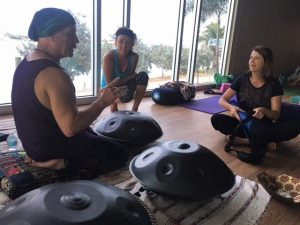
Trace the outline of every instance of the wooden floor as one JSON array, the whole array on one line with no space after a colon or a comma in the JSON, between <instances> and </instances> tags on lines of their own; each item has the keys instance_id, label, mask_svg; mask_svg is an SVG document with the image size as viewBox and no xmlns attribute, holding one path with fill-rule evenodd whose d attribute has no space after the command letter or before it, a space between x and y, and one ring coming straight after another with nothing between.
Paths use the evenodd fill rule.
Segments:
<instances>
[{"instance_id":1,"label":"wooden floor","mask_svg":"<svg viewBox=\"0 0 300 225\"><path fill-rule=\"evenodd\" d=\"M235 156L225 152L224 147L226 141L225 136L214 130L211 125L210 120L211 115L177 106L163 106L155 104L150 97L143 99L139 111L147 114L153 117L159 124L163 131L163 136L157 141L174 140L189 140L195 142L204 146L211 150L221 158L235 174L245 177L252 180L257 181L256 175L260 172L264 171L272 175L278 175L284 173L300 178L300 136L288 142L279 144L276 151L268 152L267 156L262 165L256 166L244 163L238 160ZM270 204L263 218L260 222L261 225L293 225L300 224L300 205L288 205L272 199ZM119 110L131 109L131 103L120 105ZM106 109L99 117L107 115L110 111ZM0 120L11 117L11 115L5 116L1 115ZM197 94L197 98L204 97L204 94Z\"/></svg>"}]
</instances>

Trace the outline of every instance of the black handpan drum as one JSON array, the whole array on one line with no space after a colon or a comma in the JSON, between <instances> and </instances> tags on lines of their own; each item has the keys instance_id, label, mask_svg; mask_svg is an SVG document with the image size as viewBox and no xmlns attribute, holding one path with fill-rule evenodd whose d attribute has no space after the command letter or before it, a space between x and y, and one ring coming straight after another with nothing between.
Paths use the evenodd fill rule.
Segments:
<instances>
[{"instance_id":1,"label":"black handpan drum","mask_svg":"<svg viewBox=\"0 0 300 225\"><path fill-rule=\"evenodd\" d=\"M137 156L131 161L129 166L131 174L149 190L173 198L189 200L208 200L229 191L233 186L235 182L235 176L222 160L211 151L205 147L191 141L171 140L155 145L147 149Z\"/></svg>"},{"instance_id":2,"label":"black handpan drum","mask_svg":"<svg viewBox=\"0 0 300 225\"><path fill-rule=\"evenodd\" d=\"M69 182L50 184L34 190L16 199L4 207L0 212L0 225L73 225L77 224L84 225L150 225L155 224L153 217L149 215L144 205L134 196L124 191L117 188L104 185L93 181L81 180Z\"/></svg>"},{"instance_id":3,"label":"black handpan drum","mask_svg":"<svg viewBox=\"0 0 300 225\"><path fill-rule=\"evenodd\" d=\"M161 128L157 122L151 117L143 113L127 110L121 111L116 111L101 119L95 124L95 131L99 134L119 142L130 143L139 143L143 144L145 143L149 143L161 137L163 133Z\"/></svg>"}]
</instances>

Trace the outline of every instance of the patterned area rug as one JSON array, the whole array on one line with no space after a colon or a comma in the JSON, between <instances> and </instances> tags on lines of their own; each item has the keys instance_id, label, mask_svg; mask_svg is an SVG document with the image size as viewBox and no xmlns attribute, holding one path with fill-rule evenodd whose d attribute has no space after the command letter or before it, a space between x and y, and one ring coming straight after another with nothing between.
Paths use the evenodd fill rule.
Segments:
<instances>
[{"instance_id":1,"label":"patterned area rug","mask_svg":"<svg viewBox=\"0 0 300 225\"><path fill-rule=\"evenodd\" d=\"M236 182L233 188L229 191L220 196L205 202L176 201L154 193L144 190L141 184L132 177L128 169L128 165L121 169L98 177L96 181L102 182L106 184L116 186L133 194L137 194L138 192L139 197L148 207L156 220L158 225L196 225L200 224L211 225L233 224L240 225L248 225L257 224L260 219L263 215L270 200L270 196L260 184L239 176L236 176ZM7 133L14 129L14 125L13 120L6 120L1 122L0 132ZM10 201L6 194L0 190L0 209ZM1 141L0 148L5 148L6 143Z\"/></svg>"},{"instance_id":2,"label":"patterned area rug","mask_svg":"<svg viewBox=\"0 0 300 225\"><path fill-rule=\"evenodd\" d=\"M244 225L252 225L258 223L270 201L270 196L260 184L247 179L240 176L236 176L236 182L233 188L224 194L206 202L176 201L154 193L146 191L140 191L142 185L133 178L127 169L123 169L106 175L101 176L96 180L107 184L116 186L133 194L139 193L141 199L148 207L154 215L158 225L196 225L200 224L209 225L223 225L227 224Z\"/></svg>"},{"instance_id":3,"label":"patterned area rug","mask_svg":"<svg viewBox=\"0 0 300 225\"><path fill-rule=\"evenodd\" d=\"M3 133L9 133L15 129L15 125L13 119L8 119L6 120L1 120L0 123L0 132ZM10 200L6 194L0 189L0 209L3 208L3 205L10 201ZM0 142L0 151L5 150L7 150L7 145L5 141L4 142Z\"/></svg>"},{"instance_id":4,"label":"patterned area rug","mask_svg":"<svg viewBox=\"0 0 300 225\"><path fill-rule=\"evenodd\" d=\"M178 201L167 198L158 194L141 189L142 185L133 178L128 170L125 167L124 169L107 174L96 179L97 181L116 186L133 194L139 193L140 197L139 197L148 207L152 215L155 219L158 225L230 225L253 225L258 223L270 201L270 196L260 184L239 176L236 176L236 182L233 188L229 191L209 201L203 202L199 201L195 202L191 201ZM5 204L9 204L9 198L2 192L0 192L0 209L4 207Z\"/></svg>"}]
</instances>

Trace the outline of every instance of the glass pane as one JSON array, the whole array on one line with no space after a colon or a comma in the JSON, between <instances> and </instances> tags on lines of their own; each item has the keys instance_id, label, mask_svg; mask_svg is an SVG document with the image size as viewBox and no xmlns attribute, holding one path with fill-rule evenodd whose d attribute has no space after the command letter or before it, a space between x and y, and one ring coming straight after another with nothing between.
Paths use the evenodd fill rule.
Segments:
<instances>
[{"instance_id":1,"label":"glass pane","mask_svg":"<svg viewBox=\"0 0 300 225\"><path fill-rule=\"evenodd\" d=\"M131 29L137 34L138 40L134 49L139 55L139 62L137 70L138 72L142 70L148 72L150 78L149 81L148 89L153 89L166 82L172 80L172 65L173 55L176 38L179 4L180 0L131 0Z\"/></svg>"},{"instance_id":2,"label":"glass pane","mask_svg":"<svg viewBox=\"0 0 300 225\"><path fill-rule=\"evenodd\" d=\"M102 1L101 23L101 60L103 59L103 55L115 46L114 35L117 29L122 26L123 8L123 0L106 0Z\"/></svg>"},{"instance_id":3,"label":"glass pane","mask_svg":"<svg viewBox=\"0 0 300 225\"><path fill-rule=\"evenodd\" d=\"M74 78L74 82L77 96L88 95L92 95L92 88L91 54L91 45L93 5L93 1L75 0L42 0L44 1L30 0L23 1L17 0L8 1L0 7L0 57L2 61L0 68L0 104L10 103L11 88L13 75L16 67L23 57L35 47L36 43L29 40L27 36L28 28L34 14L34 13L42 8L51 7L61 8L70 11L78 20L77 34L80 42L74 54L73 58L62 60L61 65L67 69L72 79Z\"/></svg>"},{"instance_id":4,"label":"glass pane","mask_svg":"<svg viewBox=\"0 0 300 225\"><path fill-rule=\"evenodd\" d=\"M197 53L197 59L196 63L194 79L194 83L210 83L214 82L213 77L215 73L219 73L222 63L222 56L224 48L224 32L226 29L228 18L229 5L231 0L218 0L214 1L208 0L202 0L201 21L199 33L199 39Z\"/></svg>"},{"instance_id":5,"label":"glass pane","mask_svg":"<svg viewBox=\"0 0 300 225\"><path fill-rule=\"evenodd\" d=\"M185 12L184 21L182 47L180 63L179 78L180 81L188 81L188 77L187 73L188 67L189 56L192 44L193 36L194 23L195 17L194 12L195 14L194 6L189 4L194 4L192 0L191 2L187 2L185 6Z\"/></svg>"}]
</instances>

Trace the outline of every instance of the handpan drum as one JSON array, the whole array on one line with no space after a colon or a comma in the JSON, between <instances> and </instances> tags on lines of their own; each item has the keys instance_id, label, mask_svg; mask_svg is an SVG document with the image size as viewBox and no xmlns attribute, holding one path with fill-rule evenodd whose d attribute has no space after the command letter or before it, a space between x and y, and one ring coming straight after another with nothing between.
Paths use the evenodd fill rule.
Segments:
<instances>
[{"instance_id":1,"label":"handpan drum","mask_svg":"<svg viewBox=\"0 0 300 225\"><path fill-rule=\"evenodd\" d=\"M233 186L235 182L235 176L222 160L211 151L205 147L190 141L172 140L173 141L168 141L152 146L144 151L139 155L132 159L129 166L131 174L149 190L158 193L168 195L166 196L179 199L194 200L208 200L229 191Z\"/></svg>"},{"instance_id":2,"label":"handpan drum","mask_svg":"<svg viewBox=\"0 0 300 225\"><path fill-rule=\"evenodd\" d=\"M98 121L95 125L94 130L99 134L119 142L132 143L149 143L161 137L163 133L161 128L157 122L151 117L143 113L127 110L117 111L112 113Z\"/></svg>"},{"instance_id":3,"label":"handpan drum","mask_svg":"<svg viewBox=\"0 0 300 225\"><path fill-rule=\"evenodd\" d=\"M148 225L155 224L142 204L132 195L118 188L107 186L93 181L81 180L70 182L51 184L34 190L16 199L4 207L0 212L0 224L11 225L73 225L77 224L86 225Z\"/></svg>"}]
</instances>

